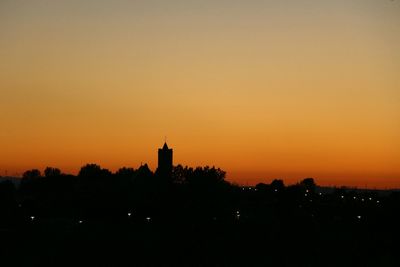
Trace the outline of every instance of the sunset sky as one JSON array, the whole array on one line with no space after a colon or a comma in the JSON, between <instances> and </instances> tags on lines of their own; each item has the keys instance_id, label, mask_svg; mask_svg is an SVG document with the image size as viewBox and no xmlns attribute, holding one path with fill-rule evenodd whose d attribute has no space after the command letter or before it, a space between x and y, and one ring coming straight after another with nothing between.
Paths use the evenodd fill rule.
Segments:
<instances>
[{"instance_id":1,"label":"sunset sky","mask_svg":"<svg viewBox=\"0 0 400 267\"><path fill-rule=\"evenodd\" d=\"M162 146L166 135L169 144L174 150L174 163L192 166L215 165L227 171L228 180L243 184L253 184L281 177L288 185L306 177L314 177L320 185L346 185L364 187L400 187L400 0L290 0L286 1L236 0L149 0L137 1L53 0L41 1L0 0L0 175L15 175L32 168L57 167L68 173L76 173L83 164L93 162L114 171L121 166L137 167L146 161L154 171L157 163L157 148Z\"/></svg>"}]
</instances>

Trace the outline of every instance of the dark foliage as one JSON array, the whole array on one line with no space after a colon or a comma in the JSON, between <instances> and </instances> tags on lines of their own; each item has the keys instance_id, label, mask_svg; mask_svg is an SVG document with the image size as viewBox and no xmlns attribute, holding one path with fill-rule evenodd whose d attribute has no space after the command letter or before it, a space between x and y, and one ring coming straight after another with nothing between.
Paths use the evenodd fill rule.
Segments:
<instances>
[{"instance_id":1,"label":"dark foliage","mask_svg":"<svg viewBox=\"0 0 400 267\"><path fill-rule=\"evenodd\" d=\"M282 179L275 179L269 184L261 183L254 187L235 186L225 180L226 173L220 168L175 166L170 174L153 172L145 164L136 169L124 167L113 173L95 164L84 165L77 176L64 174L57 168L47 167L43 177L38 169L26 171L18 189L10 182L0 182L0 227L2 238L0 265L37 266L81 266L256 266L398 266L399 214L400 194L396 192L383 194L377 191L359 191L340 188L327 194L316 185L313 178L307 178L292 186L285 186Z\"/></svg>"}]
</instances>

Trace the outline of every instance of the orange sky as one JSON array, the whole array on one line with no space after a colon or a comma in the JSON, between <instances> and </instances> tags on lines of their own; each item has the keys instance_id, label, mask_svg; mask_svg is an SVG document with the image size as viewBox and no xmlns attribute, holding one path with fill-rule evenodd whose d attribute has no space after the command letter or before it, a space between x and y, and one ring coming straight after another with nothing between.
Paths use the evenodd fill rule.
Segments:
<instances>
[{"instance_id":1,"label":"orange sky","mask_svg":"<svg viewBox=\"0 0 400 267\"><path fill-rule=\"evenodd\" d=\"M174 162L192 166L203 165L216 165L227 171L229 180L246 185L278 178L292 183L306 177L314 177L318 184L378 187L400 187L400 2L368 0L306 1L189 1L93 1L15 1L0 1L0 175L20 173L29 168L59 167L66 172L76 173L84 163L94 162L113 170L123 166L137 166L146 161L154 170L157 160L156 149L163 144L165 134L174 150Z\"/></svg>"}]
</instances>

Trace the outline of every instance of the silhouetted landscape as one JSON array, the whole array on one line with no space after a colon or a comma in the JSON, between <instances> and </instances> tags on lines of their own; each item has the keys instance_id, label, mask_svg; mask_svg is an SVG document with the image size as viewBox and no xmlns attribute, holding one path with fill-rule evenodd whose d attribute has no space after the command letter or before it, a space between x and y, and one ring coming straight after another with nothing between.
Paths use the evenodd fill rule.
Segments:
<instances>
[{"instance_id":1,"label":"silhouetted landscape","mask_svg":"<svg viewBox=\"0 0 400 267\"><path fill-rule=\"evenodd\" d=\"M0 267L86 266L192 267L400 267L400 29L400 0L273 1L263 0L230 1L226 0L40 0L30 1L0 0Z\"/></svg>"},{"instance_id":2,"label":"silhouetted landscape","mask_svg":"<svg viewBox=\"0 0 400 267\"><path fill-rule=\"evenodd\" d=\"M225 179L226 172L216 167L202 167L190 168L172 164L172 151L166 144L158 152L159 162L157 170L153 173L146 164L136 169L124 167L113 173L95 164L88 164L82 167L78 175L63 174L58 168L47 167L44 172L34 169L25 172L18 186L11 181L5 180L0 183L0 208L1 258L2 266L206 266L399 266L400 262L398 256L400 195L399 191L359 190L344 188L323 188L318 186L313 178L305 178L294 185L286 186L283 180L277 179L268 184L261 183L254 186L242 186L229 183Z\"/></svg>"}]
</instances>

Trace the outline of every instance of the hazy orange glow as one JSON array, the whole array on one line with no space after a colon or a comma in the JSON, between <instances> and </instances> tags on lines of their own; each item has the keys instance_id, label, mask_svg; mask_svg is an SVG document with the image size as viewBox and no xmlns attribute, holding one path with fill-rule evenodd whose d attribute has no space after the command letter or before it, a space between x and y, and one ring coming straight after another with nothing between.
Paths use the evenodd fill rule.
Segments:
<instances>
[{"instance_id":1,"label":"hazy orange glow","mask_svg":"<svg viewBox=\"0 0 400 267\"><path fill-rule=\"evenodd\" d=\"M34 1L22 2L9 0L0 2L0 175L20 173L29 168L59 167L65 172L76 173L84 163L95 162L112 170L122 166L137 166L146 161L153 170L156 166L156 151L168 135L168 144L174 148L174 162L192 166L203 165L216 165L227 171L229 180L244 184L252 184L281 177L289 184L306 177L315 177L318 184L378 187L400 187L400 23L400 5L399 1L354 0L320 1L137 1Z\"/></svg>"}]
</instances>

